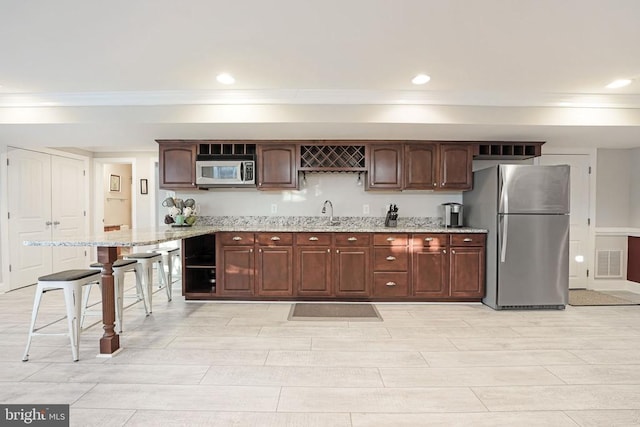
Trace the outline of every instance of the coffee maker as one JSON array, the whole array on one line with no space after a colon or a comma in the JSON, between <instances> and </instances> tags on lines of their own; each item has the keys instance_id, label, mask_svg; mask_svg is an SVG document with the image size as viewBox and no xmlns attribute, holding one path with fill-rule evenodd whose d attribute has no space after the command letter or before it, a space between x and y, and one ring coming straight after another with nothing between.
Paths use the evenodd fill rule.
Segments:
<instances>
[{"instance_id":1,"label":"coffee maker","mask_svg":"<svg viewBox=\"0 0 640 427\"><path fill-rule=\"evenodd\" d=\"M444 215L443 219L444 221L444 225L446 228L453 227L463 227L463 205L459 203L452 202L443 204Z\"/></svg>"}]
</instances>

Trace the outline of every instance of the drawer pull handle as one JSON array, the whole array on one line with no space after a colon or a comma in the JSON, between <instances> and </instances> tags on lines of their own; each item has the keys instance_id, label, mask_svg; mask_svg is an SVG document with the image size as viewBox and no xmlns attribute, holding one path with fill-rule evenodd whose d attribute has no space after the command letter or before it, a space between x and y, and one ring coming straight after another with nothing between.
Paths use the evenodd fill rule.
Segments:
<instances>
[{"instance_id":1,"label":"drawer pull handle","mask_svg":"<svg viewBox=\"0 0 640 427\"><path fill-rule=\"evenodd\" d=\"M238 236L234 236L233 239L235 241L240 241L242 238Z\"/></svg>"},{"instance_id":2,"label":"drawer pull handle","mask_svg":"<svg viewBox=\"0 0 640 427\"><path fill-rule=\"evenodd\" d=\"M357 238L355 237L350 237L346 240L351 241L357 241Z\"/></svg>"},{"instance_id":3,"label":"drawer pull handle","mask_svg":"<svg viewBox=\"0 0 640 427\"><path fill-rule=\"evenodd\" d=\"M454 254L456 253L455 250L452 250L451 253Z\"/></svg>"},{"instance_id":4,"label":"drawer pull handle","mask_svg":"<svg viewBox=\"0 0 640 427\"><path fill-rule=\"evenodd\" d=\"M473 241L472 238L464 238L464 240L462 241L467 242L471 242Z\"/></svg>"},{"instance_id":5,"label":"drawer pull handle","mask_svg":"<svg viewBox=\"0 0 640 427\"><path fill-rule=\"evenodd\" d=\"M397 260L396 259L396 257L392 256L388 256L387 255L386 260L391 261Z\"/></svg>"},{"instance_id":6,"label":"drawer pull handle","mask_svg":"<svg viewBox=\"0 0 640 427\"><path fill-rule=\"evenodd\" d=\"M395 241L395 238L393 237L388 237L386 240L390 242Z\"/></svg>"},{"instance_id":7,"label":"drawer pull handle","mask_svg":"<svg viewBox=\"0 0 640 427\"><path fill-rule=\"evenodd\" d=\"M445 250L443 250L443 254L446 254L448 252Z\"/></svg>"},{"instance_id":8,"label":"drawer pull handle","mask_svg":"<svg viewBox=\"0 0 640 427\"><path fill-rule=\"evenodd\" d=\"M386 285L386 286L391 287L395 287L397 284L395 282L389 281L391 282L387 282Z\"/></svg>"},{"instance_id":9,"label":"drawer pull handle","mask_svg":"<svg viewBox=\"0 0 640 427\"><path fill-rule=\"evenodd\" d=\"M310 236L308 240L311 241L318 241L319 239L318 237L312 236L311 238Z\"/></svg>"},{"instance_id":10,"label":"drawer pull handle","mask_svg":"<svg viewBox=\"0 0 640 427\"><path fill-rule=\"evenodd\" d=\"M433 238L432 237L428 237L424 239L425 241L429 242L433 241Z\"/></svg>"},{"instance_id":11,"label":"drawer pull handle","mask_svg":"<svg viewBox=\"0 0 640 427\"><path fill-rule=\"evenodd\" d=\"M281 240L280 237L276 236L274 236L269 240L274 241L279 241Z\"/></svg>"}]
</instances>

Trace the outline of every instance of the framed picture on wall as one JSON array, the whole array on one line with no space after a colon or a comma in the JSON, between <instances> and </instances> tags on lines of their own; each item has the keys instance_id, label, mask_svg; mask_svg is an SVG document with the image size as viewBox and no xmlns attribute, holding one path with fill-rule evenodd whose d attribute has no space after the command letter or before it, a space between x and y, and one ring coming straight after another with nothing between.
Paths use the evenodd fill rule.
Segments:
<instances>
[{"instance_id":1,"label":"framed picture on wall","mask_svg":"<svg viewBox=\"0 0 640 427\"><path fill-rule=\"evenodd\" d=\"M121 190L120 176L118 175L112 175L114 174L110 175L109 186L110 191L115 192L120 192Z\"/></svg>"}]
</instances>

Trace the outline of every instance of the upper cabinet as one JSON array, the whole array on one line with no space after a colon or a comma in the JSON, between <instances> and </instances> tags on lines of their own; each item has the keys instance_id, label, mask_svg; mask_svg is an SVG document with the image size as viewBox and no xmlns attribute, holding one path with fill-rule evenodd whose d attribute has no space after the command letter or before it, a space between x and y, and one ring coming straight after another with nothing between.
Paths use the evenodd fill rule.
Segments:
<instances>
[{"instance_id":1,"label":"upper cabinet","mask_svg":"<svg viewBox=\"0 0 640 427\"><path fill-rule=\"evenodd\" d=\"M296 144L258 144L257 151L258 189L263 190L296 189L298 186L298 179L296 165Z\"/></svg>"},{"instance_id":2,"label":"upper cabinet","mask_svg":"<svg viewBox=\"0 0 640 427\"><path fill-rule=\"evenodd\" d=\"M385 145L372 144L369 149L369 154L370 158L369 165L369 170L366 189L375 190L402 190L402 144L397 143Z\"/></svg>"},{"instance_id":3,"label":"upper cabinet","mask_svg":"<svg viewBox=\"0 0 640 427\"><path fill-rule=\"evenodd\" d=\"M177 141L159 141L159 187L163 189L172 189L195 188L195 166L197 151L197 144Z\"/></svg>"},{"instance_id":4,"label":"upper cabinet","mask_svg":"<svg viewBox=\"0 0 640 427\"><path fill-rule=\"evenodd\" d=\"M468 190L472 188L473 176L472 171L473 149L472 145L458 144L439 144L439 159L438 163L439 171L438 175L439 179L437 189L442 190Z\"/></svg>"},{"instance_id":5,"label":"upper cabinet","mask_svg":"<svg viewBox=\"0 0 640 427\"><path fill-rule=\"evenodd\" d=\"M414 142L403 144L399 143L386 145L371 144L370 149L370 161L368 183L368 190L400 190L404 189L423 190L467 190L472 188L472 172L473 146L469 144L426 142Z\"/></svg>"},{"instance_id":6,"label":"upper cabinet","mask_svg":"<svg viewBox=\"0 0 640 427\"><path fill-rule=\"evenodd\" d=\"M437 144L430 144L408 143L404 145L404 189L429 190L437 189L438 177L437 171L438 167L438 157Z\"/></svg>"}]
</instances>

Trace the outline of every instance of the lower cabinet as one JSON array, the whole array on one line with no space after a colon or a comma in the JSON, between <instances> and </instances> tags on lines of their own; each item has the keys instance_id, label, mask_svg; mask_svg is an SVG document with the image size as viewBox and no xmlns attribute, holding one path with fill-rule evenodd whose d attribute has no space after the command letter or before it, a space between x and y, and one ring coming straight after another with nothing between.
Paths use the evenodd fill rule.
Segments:
<instances>
[{"instance_id":1,"label":"lower cabinet","mask_svg":"<svg viewBox=\"0 0 640 427\"><path fill-rule=\"evenodd\" d=\"M413 295L417 297L430 298L445 298L449 296L448 270L448 259L446 235L440 234L418 234L413 236L412 241L412 268Z\"/></svg>"},{"instance_id":2,"label":"lower cabinet","mask_svg":"<svg viewBox=\"0 0 640 427\"><path fill-rule=\"evenodd\" d=\"M369 287L370 261L370 248L366 247L336 247L334 254L334 261L335 295L341 297L365 297L369 296Z\"/></svg>"},{"instance_id":3,"label":"lower cabinet","mask_svg":"<svg viewBox=\"0 0 640 427\"><path fill-rule=\"evenodd\" d=\"M316 297L320 296L330 296L333 294L331 237L331 233L296 233L295 266L294 264L296 294L300 296Z\"/></svg>"},{"instance_id":4,"label":"lower cabinet","mask_svg":"<svg viewBox=\"0 0 640 427\"><path fill-rule=\"evenodd\" d=\"M238 233L222 232L204 239L190 241L184 246L183 293L187 299L214 299L218 297L257 298L296 298L380 299L428 301L479 301L485 294L485 253L486 235L470 233L308 233Z\"/></svg>"},{"instance_id":5,"label":"lower cabinet","mask_svg":"<svg viewBox=\"0 0 640 427\"><path fill-rule=\"evenodd\" d=\"M256 294L259 296L293 296L293 241L291 233L262 233L256 235L257 246L256 257Z\"/></svg>"},{"instance_id":6,"label":"lower cabinet","mask_svg":"<svg viewBox=\"0 0 640 427\"><path fill-rule=\"evenodd\" d=\"M484 296L485 257L485 243L486 235L482 234L471 234L467 235L450 235L450 241L449 274L450 296L456 298L481 298Z\"/></svg>"},{"instance_id":7,"label":"lower cabinet","mask_svg":"<svg viewBox=\"0 0 640 427\"><path fill-rule=\"evenodd\" d=\"M339 297L367 297L370 295L369 284L371 280L371 270L370 266L371 252L371 235L367 233L335 233L333 237L333 255L334 285L335 295Z\"/></svg>"},{"instance_id":8,"label":"lower cabinet","mask_svg":"<svg viewBox=\"0 0 640 427\"><path fill-rule=\"evenodd\" d=\"M217 241L217 286L220 296L253 296L254 292L254 233L219 233Z\"/></svg>"}]
</instances>

